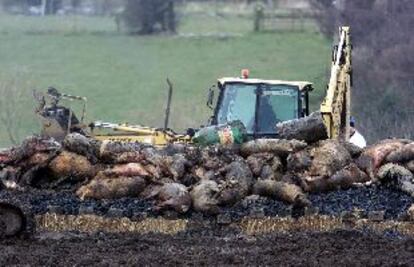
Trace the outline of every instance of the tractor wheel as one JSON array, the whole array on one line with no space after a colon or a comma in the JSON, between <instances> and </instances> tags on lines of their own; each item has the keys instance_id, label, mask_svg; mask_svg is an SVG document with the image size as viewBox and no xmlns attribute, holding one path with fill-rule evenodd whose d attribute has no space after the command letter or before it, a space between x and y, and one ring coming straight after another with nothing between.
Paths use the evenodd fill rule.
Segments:
<instances>
[{"instance_id":1,"label":"tractor wheel","mask_svg":"<svg viewBox=\"0 0 414 267\"><path fill-rule=\"evenodd\" d=\"M0 203L0 237L12 237L17 235L24 231L26 227L26 218L23 212L19 207L12 205L8 203Z\"/></svg>"}]
</instances>

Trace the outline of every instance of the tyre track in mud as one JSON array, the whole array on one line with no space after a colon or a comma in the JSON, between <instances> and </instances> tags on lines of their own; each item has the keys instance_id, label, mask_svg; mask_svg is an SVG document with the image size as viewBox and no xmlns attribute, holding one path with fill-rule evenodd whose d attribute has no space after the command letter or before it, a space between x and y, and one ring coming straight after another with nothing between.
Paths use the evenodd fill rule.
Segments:
<instances>
[{"instance_id":1,"label":"tyre track in mud","mask_svg":"<svg viewBox=\"0 0 414 267\"><path fill-rule=\"evenodd\" d=\"M53 266L59 265L82 266L153 265L275 265L290 266L294 265L319 266L363 266L412 266L414 262L414 239L390 239L373 234L354 231L339 231L328 233L311 233L295 232L287 234L273 234L258 236L248 236L228 231L213 232L205 231L189 231L174 236L155 234L138 235L106 234L100 233L89 235L84 235L72 233L40 233L28 239L16 239L0 241L0 262L1 266L10 265Z\"/></svg>"}]
</instances>

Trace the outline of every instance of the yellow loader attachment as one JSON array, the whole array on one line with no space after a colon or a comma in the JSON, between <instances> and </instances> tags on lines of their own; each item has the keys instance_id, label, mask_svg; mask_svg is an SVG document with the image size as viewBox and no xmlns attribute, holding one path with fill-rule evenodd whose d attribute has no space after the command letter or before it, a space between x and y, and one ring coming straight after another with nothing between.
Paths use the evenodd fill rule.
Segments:
<instances>
[{"instance_id":1,"label":"yellow loader attachment","mask_svg":"<svg viewBox=\"0 0 414 267\"><path fill-rule=\"evenodd\" d=\"M103 141L108 140L114 141L129 142L139 142L149 144L156 146L164 146L173 143L187 143L191 141L191 139L189 136L177 134L170 130L159 129L150 127L136 125L122 124L117 124L101 122L94 122L92 126L93 130L91 134L95 139ZM98 129L102 130L107 129L111 132L107 133L96 133L94 129Z\"/></svg>"},{"instance_id":2,"label":"yellow loader attachment","mask_svg":"<svg viewBox=\"0 0 414 267\"><path fill-rule=\"evenodd\" d=\"M326 96L321 105L320 109L327 131L329 139L336 139L345 141L349 141L350 129L350 107L351 97L352 75L351 61L352 59L352 47L349 27L340 27L339 32L340 40L338 46L334 47L332 58L332 63L330 80L328 86Z\"/></svg>"}]
</instances>

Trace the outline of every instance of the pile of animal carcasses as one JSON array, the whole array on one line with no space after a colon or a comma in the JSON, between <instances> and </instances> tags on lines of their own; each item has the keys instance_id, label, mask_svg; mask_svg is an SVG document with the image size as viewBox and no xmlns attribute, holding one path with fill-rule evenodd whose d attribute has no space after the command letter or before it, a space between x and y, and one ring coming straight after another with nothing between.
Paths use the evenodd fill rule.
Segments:
<instances>
[{"instance_id":1,"label":"pile of animal carcasses","mask_svg":"<svg viewBox=\"0 0 414 267\"><path fill-rule=\"evenodd\" d=\"M357 184L362 185L370 183L386 183L405 193L414 196L413 172L414 168L414 141L399 139L384 140L363 150L351 144L330 140L324 140L311 144L296 140L268 139L259 139L247 142L241 145L229 147L221 146L200 147L192 145L174 144L161 149L139 143L105 142L97 141L78 134L70 134L61 145L52 140L35 137L28 138L19 146L0 152L1 179L4 185L9 188L37 187L58 190L70 188L79 198L108 199L131 197L154 199L156 210L174 210L180 213L185 213L191 209L208 214L218 214L222 206L231 206L252 194L264 196L275 199L300 207L312 205L307 198L307 194L346 189Z\"/></svg>"}]
</instances>

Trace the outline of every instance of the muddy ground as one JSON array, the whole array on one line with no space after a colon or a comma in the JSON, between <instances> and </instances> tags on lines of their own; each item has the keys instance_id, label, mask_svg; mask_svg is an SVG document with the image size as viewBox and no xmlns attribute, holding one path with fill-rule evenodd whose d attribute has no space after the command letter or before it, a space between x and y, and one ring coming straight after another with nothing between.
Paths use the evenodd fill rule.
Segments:
<instances>
[{"instance_id":1,"label":"muddy ground","mask_svg":"<svg viewBox=\"0 0 414 267\"><path fill-rule=\"evenodd\" d=\"M41 230L23 237L0 241L0 266L14 265L21 266L70 266L167 265L238 265L351 266L414 266L414 239L406 237L394 231L389 231L379 235L369 231L345 230L321 233L292 232L288 234L277 233L253 236L247 235L230 227L216 225L215 227L191 229L172 236L157 234L141 234L137 233L119 234L63 232L54 233ZM70 192L31 191L25 192L10 192L5 190L0 192L0 200L16 203L34 215L48 212L79 215L84 210L100 216L110 216L110 210L114 209L122 215L130 218L139 217L157 217L163 215L152 212L152 202L128 198L110 201L81 201ZM365 187L309 196L313 207L317 208L319 214L339 216L343 211L350 211L356 208L363 210L366 216L370 211L385 211L385 219L399 219L413 202L413 198L386 187L375 188ZM250 215L272 216L290 216L292 211L290 206L275 200L262 198L241 201L238 205L221 210L235 221ZM214 222L214 218L207 218L191 212L182 218L209 220Z\"/></svg>"},{"instance_id":2,"label":"muddy ground","mask_svg":"<svg viewBox=\"0 0 414 267\"><path fill-rule=\"evenodd\" d=\"M132 235L96 234L92 235L69 233L39 233L27 239L22 238L0 241L0 265L59 266L87 266L148 265L259 265L332 266L414 266L414 239L392 239L362 232L350 231L341 231L330 233L302 233L280 234L261 236L250 236L222 231L210 232L198 231L182 233L174 236L154 234L141 235L137 234Z\"/></svg>"},{"instance_id":3,"label":"muddy ground","mask_svg":"<svg viewBox=\"0 0 414 267\"><path fill-rule=\"evenodd\" d=\"M123 216L130 218L144 216L157 216L162 215L152 210L153 205L152 201L134 198L124 198L116 200L104 200L100 201L92 200L88 200L82 201L69 191L63 192L59 192L34 189L22 192L14 191L0 190L0 201L9 202L17 205L23 208L27 212L33 214L43 214L47 212L51 212L61 214L71 214L78 215L85 211L102 216L109 216L108 211L115 209ZM381 211L385 212L385 219L397 219L403 215L414 201L412 197L404 194L394 189L382 186L378 187L358 187L347 190L334 191L323 194L308 195L313 207L317 210L319 214L339 216L343 211L351 211L355 209L359 209L363 211L365 216L370 212L377 211ZM264 216L286 216L292 214L291 206L279 201L262 197L258 198L247 198L231 207L226 207L222 209L222 213L228 214L235 220L251 215L255 215L260 214ZM198 214L193 212L178 217L188 218Z\"/></svg>"}]
</instances>

